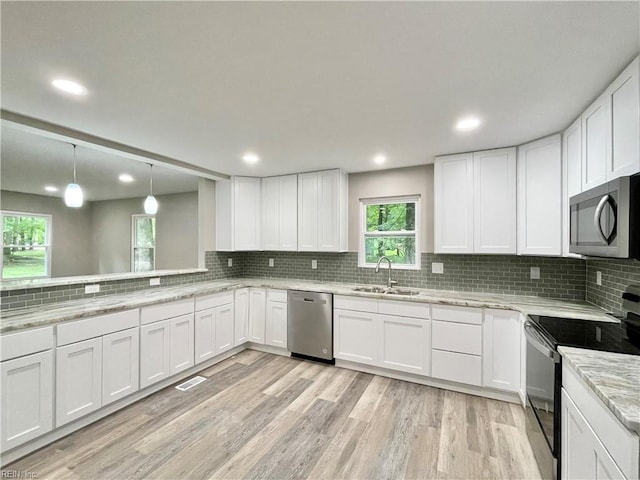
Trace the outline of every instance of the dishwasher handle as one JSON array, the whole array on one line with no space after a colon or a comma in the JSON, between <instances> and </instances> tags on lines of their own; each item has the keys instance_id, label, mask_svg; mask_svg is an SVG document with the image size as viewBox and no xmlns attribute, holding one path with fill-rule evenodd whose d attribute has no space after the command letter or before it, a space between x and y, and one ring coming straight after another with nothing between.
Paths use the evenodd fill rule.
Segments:
<instances>
[{"instance_id":1,"label":"dishwasher handle","mask_svg":"<svg viewBox=\"0 0 640 480\"><path fill-rule=\"evenodd\" d=\"M331 294L324 294L313 292L289 291L289 296L288 300L291 301L297 302L312 303L320 305L324 305L328 303L326 296Z\"/></svg>"}]
</instances>

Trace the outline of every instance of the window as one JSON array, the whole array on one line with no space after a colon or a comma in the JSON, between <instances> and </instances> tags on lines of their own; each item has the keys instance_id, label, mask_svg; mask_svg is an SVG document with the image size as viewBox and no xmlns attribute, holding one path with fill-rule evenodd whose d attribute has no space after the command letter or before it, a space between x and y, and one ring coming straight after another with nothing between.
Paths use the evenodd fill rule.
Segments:
<instances>
[{"instance_id":1,"label":"window","mask_svg":"<svg viewBox=\"0 0 640 480\"><path fill-rule=\"evenodd\" d=\"M132 272L142 272L155 270L155 255L156 233L156 220L154 215L133 214L132 217Z\"/></svg>"},{"instance_id":2,"label":"window","mask_svg":"<svg viewBox=\"0 0 640 480\"><path fill-rule=\"evenodd\" d=\"M374 267L381 256L387 256L395 266L393 268L420 269L419 224L419 195L409 197L394 197L370 199L360 199L361 221L359 255L359 267Z\"/></svg>"},{"instance_id":3,"label":"window","mask_svg":"<svg viewBox=\"0 0 640 480\"><path fill-rule=\"evenodd\" d=\"M19 279L43 277L50 277L51 253L50 235L51 231L51 215L3 211L1 213L3 252L1 263L1 271L2 279Z\"/></svg>"}]
</instances>

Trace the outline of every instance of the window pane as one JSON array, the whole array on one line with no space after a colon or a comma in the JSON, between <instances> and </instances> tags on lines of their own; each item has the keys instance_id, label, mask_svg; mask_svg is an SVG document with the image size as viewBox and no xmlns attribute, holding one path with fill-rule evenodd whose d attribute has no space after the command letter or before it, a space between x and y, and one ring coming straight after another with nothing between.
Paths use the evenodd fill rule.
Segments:
<instances>
[{"instance_id":1,"label":"window pane","mask_svg":"<svg viewBox=\"0 0 640 480\"><path fill-rule=\"evenodd\" d=\"M8 215L3 217L3 241L4 245L44 245L47 237L46 233L47 223L46 219L42 217L32 216L17 216Z\"/></svg>"},{"instance_id":2,"label":"window pane","mask_svg":"<svg viewBox=\"0 0 640 480\"><path fill-rule=\"evenodd\" d=\"M21 278L47 276L47 265L46 261L47 251L47 247L29 246L22 246L18 247L7 247L3 248L3 261L2 278Z\"/></svg>"},{"instance_id":3,"label":"window pane","mask_svg":"<svg viewBox=\"0 0 640 480\"><path fill-rule=\"evenodd\" d=\"M154 269L154 248L134 248L134 272L150 271Z\"/></svg>"},{"instance_id":4,"label":"window pane","mask_svg":"<svg viewBox=\"0 0 640 480\"><path fill-rule=\"evenodd\" d=\"M388 256L392 263L401 264L407 264L411 265L415 264L415 236L395 236L393 237L365 237L365 259L366 263L376 263L381 256Z\"/></svg>"},{"instance_id":5,"label":"window pane","mask_svg":"<svg viewBox=\"0 0 640 480\"><path fill-rule=\"evenodd\" d=\"M136 240L136 247L155 247L155 217L137 217L135 222L136 228L135 236Z\"/></svg>"},{"instance_id":6,"label":"window pane","mask_svg":"<svg viewBox=\"0 0 640 480\"><path fill-rule=\"evenodd\" d=\"M398 231L415 230L415 202L407 203L379 204L371 204L366 206L366 231Z\"/></svg>"}]
</instances>

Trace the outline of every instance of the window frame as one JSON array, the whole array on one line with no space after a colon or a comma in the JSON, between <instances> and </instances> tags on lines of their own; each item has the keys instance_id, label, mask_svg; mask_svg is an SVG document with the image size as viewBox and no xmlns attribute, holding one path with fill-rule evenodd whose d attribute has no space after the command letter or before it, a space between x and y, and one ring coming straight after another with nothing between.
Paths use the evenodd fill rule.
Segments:
<instances>
[{"instance_id":1,"label":"window frame","mask_svg":"<svg viewBox=\"0 0 640 480\"><path fill-rule=\"evenodd\" d=\"M410 195L367 198L361 198L359 202L360 204L359 240L358 249L358 267L363 268L376 268L376 263L366 263L365 241L367 237L380 237L409 236L413 235L415 239L415 264L399 264L393 263L391 268L401 270L421 270L420 217L421 207L420 202L421 198L420 194ZM383 204L397 204L400 203L415 203L415 230L405 231L379 232L366 232L366 210L368 205Z\"/></svg>"},{"instance_id":2,"label":"window frame","mask_svg":"<svg viewBox=\"0 0 640 480\"><path fill-rule=\"evenodd\" d=\"M52 214L4 210L0 210L0 232L2 236L1 246L3 251L3 255L0 258L0 281L26 280L33 279L51 278L52 252L52 229L53 227ZM46 222L45 243L37 247L45 247L45 262L46 274L42 275L25 277L4 277L4 252L4 248L21 245L4 245L4 218L12 216L37 217L44 218Z\"/></svg>"},{"instance_id":3,"label":"window frame","mask_svg":"<svg viewBox=\"0 0 640 480\"><path fill-rule=\"evenodd\" d=\"M151 270L139 271L144 272L155 271L156 267L157 234L157 216L154 214L132 214L131 225L131 273L140 273L135 271L135 250L138 248L144 248L146 249L151 247L138 247L136 244L137 239L136 230L136 220L142 218L152 218L156 220L156 224L154 228L154 244L152 248L153 250L153 264Z\"/></svg>"}]
</instances>

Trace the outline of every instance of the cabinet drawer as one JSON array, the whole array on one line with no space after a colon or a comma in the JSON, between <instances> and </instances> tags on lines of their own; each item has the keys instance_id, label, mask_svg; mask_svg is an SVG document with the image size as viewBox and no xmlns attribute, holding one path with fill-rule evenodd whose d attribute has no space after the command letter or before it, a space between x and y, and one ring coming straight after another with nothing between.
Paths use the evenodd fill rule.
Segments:
<instances>
[{"instance_id":1,"label":"cabinet drawer","mask_svg":"<svg viewBox=\"0 0 640 480\"><path fill-rule=\"evenodd\" d=\"M429 318L429 303L411 302L392 300L378 300L378 313L393 315L399 316L427 319Z\"/></svg>"},{"instance_id":2,"label":"cabinet drawer","mask_svg":"<svg viewBox=\"0 0 640 480\"><path fill-rule=\"evenodd\" d=\"M286 303L287 301L287 291L285 290L273 289L268 289L267 292L267 300L269 301L282 302Z\"/></svg>"},{"instance_id":3,"label":"cabinet drawer","mask_svg":"<svg viewBox=\"0 0 640 480\"><path fill-rule=\"evenodd\" d=\"M438 305L432 305L431 310L431 318L435 320L441 320L453 322L481 325L482 323L482 315L483 313L481 308L465 307Z\"/></svg>"},{"instance_id":4,"label":"cabinet drawer","mask_svg":"<svg viewBox=\"0 0 640 480\"><path fill-rule=\"evenodd\" d=\"M57 327L57 345L62 346L92 338L139 326L139 310L135 309L106 315L103 315L82 320L65 323Z\"/></svg>"},{"instance_id":5,"label":"cabinet drawer","mask_svg":"<svg viewBox=\"0 0 640 480\"><path fill-rule=\"evenodd\" d=\"M481 386L482 382L481 376L482 366L481 356L479 356L436 350L432 350L432 377L473 385Z\"/></svg>"},{"instance_id":6,"label":"cabinet drawer","mask_svg":"<svg viewBox=\"0 0 640 480\"><path fill-rule=\"evenodd\" d=\"M54 341L53 338L53 327L45 327L43 328L33 329L0 336L0 360L4 361L38 352L52 349Z\"/></svg>"},{"instance_id":7,"label":"cabinet drawer","mask_svg":"<svg viewBox=\"0 0 640 480\"><path fill-rule=\"evenodd\" d=\"M470 325L451 322L432 321L432 348L436 349L476 355L482 355L482 326L478 325Z\"/></svg>"},{"instance_id":8,"label":"cabinet drawer","mask_svg":"<svg viewBox=\"0 0 640 480\"><path fill-rule=\"evenodd\" d=\"M378 309L378 300L374 298L357 297L353 296L334 295L334 308L338 309L377 313Z\"/></svg>"},{"instance_id":9,"label":"cabinet drawer","mask_svg":"<svg viewBox=\"0 0 640 480\"><path fill-rule=\"evenodd\" d=\"M147 324L162 320L176 317L194 312L194 298L189 299L159 304L143 307L141 311L140 321L141 325Z\"/></svg>"},{"instance_id":10,"label":"cabinet drawer","mask_svg":"<svg viewBox=\"0 0 640 480\"><path fill-rule=\"evenodd\" d=\"M216 307L227 304L232 303L234 299L234 294L232 290L227 292L222 292L208 295L200 296L195 298L195 310L198 311Z\"/></svg>"}]
</instances>

